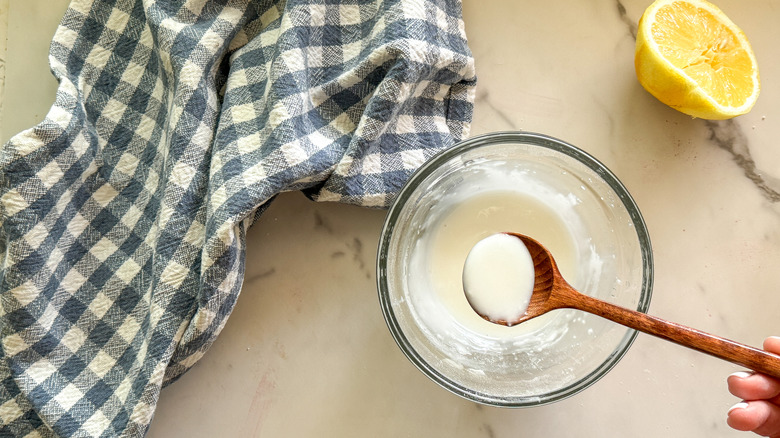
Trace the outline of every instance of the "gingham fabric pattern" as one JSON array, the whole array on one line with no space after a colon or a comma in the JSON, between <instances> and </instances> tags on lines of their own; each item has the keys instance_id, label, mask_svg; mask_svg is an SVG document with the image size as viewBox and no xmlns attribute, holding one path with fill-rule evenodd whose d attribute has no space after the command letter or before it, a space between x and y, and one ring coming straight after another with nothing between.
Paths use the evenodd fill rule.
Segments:
<instances>
[{"instance_id":1,"label":"gingham fabric pattern","mask_svg":"<svg viewBox=\"0 0 780 438\"><path fill-rule=\"evenodd\" d=\"M0 149L0 347L0 437L143 436L149 426L161 388L192 367L217 337L236 301L244 276L245 232L274 196L282 191L301 190L314 200L386 207L412 171L433 154L468 135L476 73L465 36L459 2L442 0L350 1L233 1L75 0L64 15L50 48L50 67L60 83L54 105L42 123L17 135Z\"/></svg>"}]
</instances>

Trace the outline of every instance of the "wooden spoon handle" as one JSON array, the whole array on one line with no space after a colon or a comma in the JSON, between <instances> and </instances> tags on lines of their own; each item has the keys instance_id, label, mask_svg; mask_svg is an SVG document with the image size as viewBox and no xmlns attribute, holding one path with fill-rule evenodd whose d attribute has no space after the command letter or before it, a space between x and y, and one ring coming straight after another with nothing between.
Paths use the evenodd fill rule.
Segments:
<instances>
[{"instance_id":1,"label":"wooden spoon handle","mask_svg":"<svg viewBox=\"0 0 780 438\"><path fill-rule=\"evenodd\" d=\"M692 328L602 301L574 291L579 296L572 300L572 307L594 314L631 328L734 363L773 377L780 378L780 356L766 351L720 337Z\"/></svg>"}]
</instances>

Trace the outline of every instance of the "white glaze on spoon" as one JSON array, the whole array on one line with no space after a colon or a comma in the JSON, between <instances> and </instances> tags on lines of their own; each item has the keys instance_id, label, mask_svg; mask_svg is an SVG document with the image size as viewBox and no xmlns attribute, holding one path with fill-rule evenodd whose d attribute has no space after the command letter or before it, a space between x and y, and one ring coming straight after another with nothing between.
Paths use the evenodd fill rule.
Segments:
<instances>
[{"instance_id":1,"label":"white glaze on spoon","mask_svg":"<svg viewBox=\"0 0 780 438\"><path fill-rule=\"evenodd\" d=\"M465 262L463 272L463 283L467 300L477 313L490 321L505 321L508 326L525 314L533 292L535 275L532 257L522 240L514 236L498 232L481 240L470 250Z\"/></svg>"}]
</instances>

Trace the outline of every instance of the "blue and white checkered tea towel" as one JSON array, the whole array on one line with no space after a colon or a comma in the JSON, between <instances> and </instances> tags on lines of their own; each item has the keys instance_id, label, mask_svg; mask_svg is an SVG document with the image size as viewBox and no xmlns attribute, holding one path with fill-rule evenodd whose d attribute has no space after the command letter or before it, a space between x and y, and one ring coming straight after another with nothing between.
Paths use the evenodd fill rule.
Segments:
<instances>
[{"instance_id":1,"label":"blue and white checkered tea towel","mask_svg":"<svg viewBox=\"0 0 780 438\"><path fill-rule=\"evenodd\" d=\"M50 48L50 65L60 84L53 107L41 124L17 135L0 150L0 346L0 436L143 436L151 420L160 390L190 368L215 340L236 302L244 275L245 231L276 193L300 189L313 199L385 207L412 171L430 156L467 135L472 109L475 74L458 1L434 0L343 1L323 0L255 1L74 0L63 17Z\"/></svg>"}]
</instances>

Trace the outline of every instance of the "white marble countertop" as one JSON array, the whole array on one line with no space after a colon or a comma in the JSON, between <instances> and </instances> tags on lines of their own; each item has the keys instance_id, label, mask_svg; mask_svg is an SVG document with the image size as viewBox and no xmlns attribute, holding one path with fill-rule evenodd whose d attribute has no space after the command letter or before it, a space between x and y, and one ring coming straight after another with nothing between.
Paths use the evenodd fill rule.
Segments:
<instances>
[{"instance_id":1,"label":"white marble countertop","mask_svg":"<svg viewBox=\"0 0 780 438\"><path fill-rule=\"evenodd\" d=\"M616 368L592 387L567 400L539 408L514 410L485 407L454 396L427 379L404 357L387 330L378 305L374 269L377 241L385 213L340 205L311 203L298 193L281 195L248 234L247 274L239 301L221 336L202 360L175 384L163 390L149 437L356 437L360 436L499 437L657 437L661 436L716 437L750 436L727 428L724 414L738 400L727 393L725 379L737 367L642 334ZM780 38L780 0L718 0L717 4L746 32L758 57L763 91L753 112L730 121L714 123L690 118L659 103L640 87L633 72L634 31L648 0L551 1L547 0L464 0L464 16L479 79L472 135L499 130L528 130L549 134L579 146L606 164L627 186L644 214L653 241L656 279L650 313L757 346L767 334L780 334L780 148L780 60L776 45ZM0 77L3 83L0 140L41 120L52 101L56 84L46 65L47 46L66 0L0 0Z\"/></svg>"}]
</instances>

